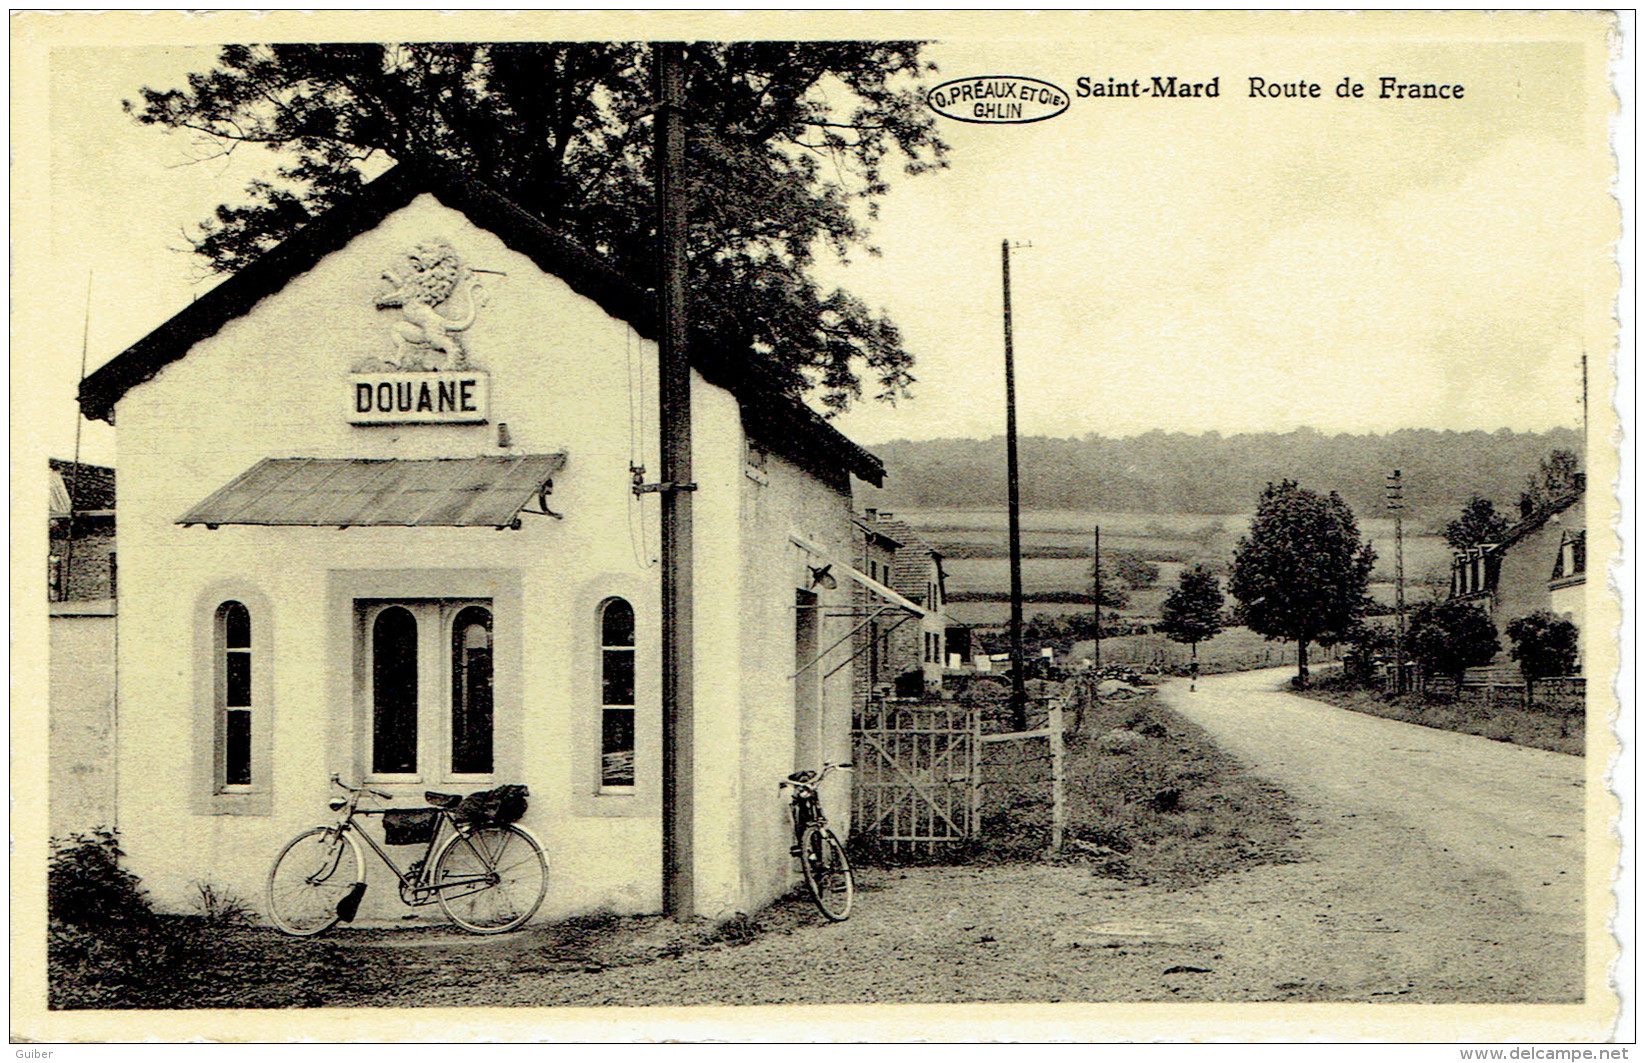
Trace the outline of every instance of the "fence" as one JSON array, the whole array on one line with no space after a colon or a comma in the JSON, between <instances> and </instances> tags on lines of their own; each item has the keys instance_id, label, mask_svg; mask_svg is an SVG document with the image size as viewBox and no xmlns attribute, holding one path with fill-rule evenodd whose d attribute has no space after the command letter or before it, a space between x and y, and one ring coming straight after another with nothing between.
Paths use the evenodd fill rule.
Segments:
<instances>
[{"instance_id":1,"label":"fence","mask_svg":"<svg viewBox=\"0 0 1645 1063\"><path fill-rule=\"evenodd\" d=\"M871 701L856 718L853 734L857 770L854 786L854 830L858 835L876 840L895 853L905 851L929 854L983 833L982 805L990 786L1021 788L1025 778L1046 787L1049 807L1049 846L1060 851L1066 820L1063 737L1065 724L1062 700L1051 698L1036 716L1045 722L1032 730L997 734L982 734L982 706L940 702ZM1040 740L1047 744L1043 755L1032 751Z\"/></svg>"},{"instance_id":2,"label":"fence","mask_svg":"<svg viewBox=\"0 0 1645 1063\"><path fill-rule=\"evenodd\" d=\"M978 707L947 702L909 702L886 700L869 702L855 718L853 732L856 770L853 819L856 833L886 843L892 851L932 851L973 836L976 830L978 757L980 742Z\"/></svg>"},{"instance_id":3,"label":"fence","mask_svg":"<svg viewBox=\"0 0 1645 1063\"><path fill-rule=\"evenodd\" d=\"M1460 683L1451 676L1425 676L1420 687L1424 693L1454 698L1462 702L1487 708L1514 707L1557 714L1581 713L1585 707L1585 678L1579 676L1544 677L1526 681L1516 665L1497 665L1465 670Z\"/></svg>"}]
</instances>

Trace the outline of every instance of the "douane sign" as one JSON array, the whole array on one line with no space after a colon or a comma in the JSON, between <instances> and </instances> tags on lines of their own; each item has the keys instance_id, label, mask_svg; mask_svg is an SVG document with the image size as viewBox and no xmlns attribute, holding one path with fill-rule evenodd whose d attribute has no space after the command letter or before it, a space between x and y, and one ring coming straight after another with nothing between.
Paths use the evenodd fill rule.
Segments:
<instances>
[{"instance_id":1,"label":"douane sign","mask_svg":"<svg viewBox=\"0 0 1645 1063\"><path fill-rule=\"evenodd\" d=\"M348 421L357 424L438 423L483 423L489 418L489 375L483 372L398 372L351 374L347 403Z\"/></svg>"}]
</instances>

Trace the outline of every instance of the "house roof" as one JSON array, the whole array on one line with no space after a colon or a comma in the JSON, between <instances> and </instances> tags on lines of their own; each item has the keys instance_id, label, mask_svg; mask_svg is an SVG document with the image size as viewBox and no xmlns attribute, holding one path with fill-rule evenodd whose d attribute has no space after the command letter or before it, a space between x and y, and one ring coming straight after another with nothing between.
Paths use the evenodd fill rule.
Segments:
<instances>
[{"instance_id":1,"label":"house roof","mask_svg":"<svg viewBox=\"0 0 1645 1063\"><path fill-rule=\"evenodd\" d=\"M70 460L50 458L48 462L51 473L60 480L63 486L63 502L68 502L71 495L74 508L81 511L102 511L115 509L115 470L109 467L85 463L77 464ZM67 515L66 504L61 515ZM56 502L54 490L54 507Z\"/></svg>"},{"instance_id":2,"label":"house roof","mask_svg":"<svg viewBox=\"0 0 1645 1063\"><path fill-rule=\"evenodd\" d=\"M853 518L853 523L869 537L883 539L895 549L903 545L900 541L876 524L861 518Z\"/></svg>"},{"instance_id":3,"label":"house roof","mask_svg":"<svg viewBox=\"0 0 1645 1063\"><path fill-rule=\"evenodd\" d=\"M1552 519L1568 510L1582 498L1585 490L1585 484L1580 482L1575 489L1546 503L1533 514L1510 528L1499 542L1488 543L1454 552L1455 559L1460 560L1479 553L1504 553L1522 540L1540 530Z\"/></svg>"},{"instance_id":4,"label":"house roof","mask_svg":"<svg viewBox=\"0 0 1645 1063\"><path fill-rule=\"evenodd\" d=\"M915 602L925 603L927 587L930 582L930 565L935 561L939 581L942 577L941 554L927 543L904 521L883 517L868 525L876 531L892 538L901 545L892 560L890 586Z\"/></svg>"},{"instance_id":5,"label":"house roof","mask_svg":"<svg viewBox=\"0 0 1645 1063\"><path fill-rule=\"evenodd\" d=\"M128 390L150 379L260 301L426 191L460 212L615 317L630 324L639 335L656 342L661 334L653 298L586 249L484 183L426 164L401 163L261 256L84 379L78 393L84 416L113 423L115 406ZM764 446L812 471L845 470L878 487L883 481L885 467L877 457L855 444L804 403L786 395L765 358L754 351L726 352L709 333L694 332L688 345L692 362L705 379L737 396L747 432Z\"/></svg>"}]
</instances>

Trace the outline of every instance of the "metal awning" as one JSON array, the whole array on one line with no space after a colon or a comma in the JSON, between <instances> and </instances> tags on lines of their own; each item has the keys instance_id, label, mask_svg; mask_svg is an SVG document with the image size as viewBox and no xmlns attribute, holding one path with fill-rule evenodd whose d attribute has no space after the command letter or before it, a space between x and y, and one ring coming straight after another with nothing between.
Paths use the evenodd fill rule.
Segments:
<instances>
[{"instance_id":1,"label":"metal awning","mask_svg":"<svg viewBox=\"0 0 1645 1063\"><path fill-rule=\"evenodd\" d=\"M546 508L553 477L565 464L565 454L432 459L363 459L269 458L261 461L177 519L179 524L344 527L366 526L518 528L521 512L558 516ZM535 499L538 509L524 509Z\"/></svg>"},{"instance_id":2,"label":"metal awning","mask_svg":"<svg viewBox=\"0 0 1645 1063\"><path fill-rule=\"evenodd\" d=\"M899 613L891 628L879 634L887 634L908 620L929 615L926 610L891 588L877 581L850 565L836 560L818 545L800 536L791 534L789 542L829 565L830 569L838 569L855 582L882 600L882 604L872 609L862 621L795 671L789 678L793 680L811 668L819 665L827 655L887 613ZM849 664L867 648L865 643L823 675L825 680Z\"/></svg>"}]
</instances>

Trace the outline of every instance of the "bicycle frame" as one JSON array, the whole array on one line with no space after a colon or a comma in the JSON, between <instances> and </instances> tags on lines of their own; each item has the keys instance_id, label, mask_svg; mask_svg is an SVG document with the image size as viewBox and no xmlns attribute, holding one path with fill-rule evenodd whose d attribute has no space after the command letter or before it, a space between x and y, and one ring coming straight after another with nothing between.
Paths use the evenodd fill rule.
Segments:
<instances>
[{"instance_id":1,"label":"bicycle frame","mask_svg":"<svg viewBox=\"0 0 1645 1063\"><path fill-rule=\"evenodd\" d=\"M849 770L851 765L825 764L821 771L807 779L799 779L792 775L778 786L793 788L790 805L795 844L798 845L805 829L810 826L827 827L827 819L821 808L818 788L825 777L834 769Z\"/></svg>"},{"instance_id":2,"label":"bicycle frame","mask_svg":"<svg viewBox=\"0 0 1645 1063\"><path fill-rule=\"evenodd\" d=\"M387 799L391 796L362 787L357 789L345 786L335 775L332 781L350 791L350 796L340 809L341 815L334 829L340 835L352 832L363 841L396 876L403 902L414 907L434 903L438 894L464 886L488 887L491 883L490 874L448 879L436 884L429 879L434 869L435 858L449 832L461 839L469 838L472 832L466 828L445 808L436 809L438 815L435 828L421 858L413 862L409 869L403 870L377 841L354 820L356 816L383 815L387 810L358 808L361 796L367 793ZM489 866L491 861L476 848L482 862Z\"/></svg>"}]
</instances>

